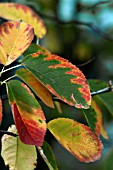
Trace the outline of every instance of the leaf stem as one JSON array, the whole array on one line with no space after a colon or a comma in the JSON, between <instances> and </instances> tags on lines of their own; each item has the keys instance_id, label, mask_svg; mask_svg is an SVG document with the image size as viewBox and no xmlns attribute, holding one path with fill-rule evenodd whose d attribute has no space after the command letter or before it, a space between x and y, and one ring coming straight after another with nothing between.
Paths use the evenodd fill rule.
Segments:
<instances>
[{"instance_id":1,"label":"leaf stem","mask_svg":"<svg viewBox=\"0 0 113 170\"><path fill-rule=\"evenodd\" d=\"M6 70L2 69L1 74L8 71L21 66L21 64L14 66L7 69Z\"/></svg>"},{"instance_id":2,"label":"leaf stem","mask_svg":"<svg viewBox=\"0 0 113 170\"><path fill-rule=\"evenodd\" d=\"M11 79L12 79L17 76L15 75L12 76L6 79L2 82L1 81L1 85L5 83Z\"/></svg>"},{"instance_id":3,"label":"leaf stem","mask_svg":"<svg viewBox=\"0 0 113 170\"><path fill-rule=\"evenodd\" d=\"M5 134L15 137L19 136L18 135L8 131L2 130L0 130L0 134Z\"/></svg>"}]
</instances>

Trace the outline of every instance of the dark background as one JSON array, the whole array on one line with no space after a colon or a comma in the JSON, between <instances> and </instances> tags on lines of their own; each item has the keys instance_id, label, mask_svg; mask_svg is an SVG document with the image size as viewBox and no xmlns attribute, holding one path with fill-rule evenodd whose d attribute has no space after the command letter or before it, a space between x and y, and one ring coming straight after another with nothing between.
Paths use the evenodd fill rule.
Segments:
<instances>
[{"instance_id":1,"label":"dark background","mask_svg":"<svg viewBox=\"0 0 113 170\"><path fill-rule=\"evenodd\" d=\"M85 0L34 0L30 1L24 0L17 0L13 1L0 1L1 2L17 2L22 3L29 6L39 14L44 21L47 28L47 33L45 37L40 40L40 44L45 47L53 53L54 53L69 60L71 62L76 65L82 70L85 75L87 79L98 79L106 81L113 80L113 1ZM57 161L59 170L112 170L113 164L113 128L112 121L105 120L105 125L109 138L108 140L101 138L104 144L104 149L102 157L100 160L94 163L85 164L80 162L64 149L52 136L48 131L46 139L50 145L51 145ZM62 113L58 113L58 109L51 109L47 107L42 103L41 104L47 119L47 121L60 115L60 117L66 117L73 118L80 122L85 123L85 119L81 113L76 109L61 103ZM3 102L3 120L2 124L0 128L6 130L13 122L12 116L6 94L4 86L1 91ZM49 170L45 164L39 156L38 161L38 169ZM4 166L2 158L0 161L0 170L4 170L9 169ZM0 18L0 23L4 23L4 20ZM3 79L10 75L4 75ZM9 74L13 74L11 71ZM112 120L112 117L109 118Z\"/></svg>"}]
</instances>

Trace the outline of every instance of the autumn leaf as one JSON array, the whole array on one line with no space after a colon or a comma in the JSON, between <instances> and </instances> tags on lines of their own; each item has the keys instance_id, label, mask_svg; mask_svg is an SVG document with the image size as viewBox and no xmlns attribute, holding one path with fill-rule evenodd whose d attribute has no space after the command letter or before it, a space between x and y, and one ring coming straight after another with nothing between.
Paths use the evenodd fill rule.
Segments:
<instances>
[{"instance_id":1,"label":"autumn leaf","mask_svg":"<svg viewBox=\"0 0 113 170\"><path fill-rule=\"evenodd\" d=\"M91 102L92 109L93 107L96 113L97 123L96 121L96 126L95 131L96 129L96 133L99 137L100 133L104 138L108 139L108 138L107 134L104 128L103 118L101 109L100 108L96 102L94 102L96 101L92 99L92 104Z\"/></svg>"},{"instance_id":2,"label":"autumn leaf","mask_svg":"<svg viewBox=\"0 0 113 170\"><path fill-rule=\"evenodd\" d=\"M50 92L56 96L57 96L58 99L62 100L68 104L72 106L74 106L78 108L88 108L91 103L91 99L90 90L85 77L81 71L75 66L67 60L60 57L56 55L48 53L41 52L37 52L26 56L24 58L22 61L22 65L24 66L36 76L39 80L41 82L47 87Z\"/></svg>"},{"instance_id":3,"label":"autumn leaf","mask_svg":"<svg viewBox=\"0 0 113 170\"><path fill-rule=\"evenodd\" d=\"M22 69L17 70L16 75L24 81L33 91L47 106L54 108L54 106L51 93L49 91L34 75L26 69L22 68Z\"/></svg>"},{"instance_id":4,"label":"autumn leaf","mask_svg":"<svg viewBox=\"0 0 113 170\"><path fill-rule=\"evenodd\" d=\"M30 7L23 5L15 3L0 3L0 17L10 20L17 21L21 20L29 24L34 28L35 34L36 34L38 38L42 38L46 33L46 29L44 24L42 20Z\"/></svg>"},{"instance_id":5,"label":"autumn leaf","mask_svg":"<svg viewBox=\"0 0 113 170\"><path fill-rule=\"evenodd\" d=\"M2 100L0 98L0 125L2 121Z\"/></svg>"},{"instance_id":6,"label":"autumn leaf","mask_svg":"<svg viewBox=\"0 0 113 170\"><path fill-rule=\"evenodd\" d=\"M46 128L45 117L41 108L34 96L31 92L29 88L23 83L17 80L12 80L7 83L7 87L8 95L11 107L13 113L14 119L18 133L20 138L23 143L28 144L39 146L40 146L43 144L45 132L46 132Z\"/></svg>"},{"instance_id":7,"label":"autumn leaf","mask_svg":"<svg viewBox=\"0 0 113 170\"><path fill-rule=\"evenodd\" d=\"M0 28L0 63L1 63L6 66L10 64L20 56L28 47L31 43L33 39L34 35L33 29L30 25L23 22L20 22L14 21L12 22L7 22L1 25Z\"/></svg>"},{"instance_id":8,"label":"autumn leaf","mask_svg":"<svg viewBox=\"0 0 113 170\"><path fill-rule=\"evenodd\" d=\"M97 160L101 157L102 153L103 146L100 140L95 133L92 132L89 127L86 126L71 119L65 118L58 118L53 120L48 123L48 128L50 131L63 147L65 147L70 153L76 157L79 161L88 163L89 162L93 162Z\"/></svg>"},{"instance_id":9,"label":"autumn leaf","mask_svg":"<svg viewBox=\"0 0 113 170\"><path fill-rule=\"evenodd\" d=\"M7 165L8 165L10 170L32 170L36 167L36 163L37 155L35 146L27 145L21 142L19 138L20 137L13 137L9 135L5 135L7 134L3 135L2 140L2 146L1 155L3 158L6 166ZM17 134L17 131L15 125L11 125L13 126L9 127L8 131L13 133Z\"/></svg>"}]
</instances>

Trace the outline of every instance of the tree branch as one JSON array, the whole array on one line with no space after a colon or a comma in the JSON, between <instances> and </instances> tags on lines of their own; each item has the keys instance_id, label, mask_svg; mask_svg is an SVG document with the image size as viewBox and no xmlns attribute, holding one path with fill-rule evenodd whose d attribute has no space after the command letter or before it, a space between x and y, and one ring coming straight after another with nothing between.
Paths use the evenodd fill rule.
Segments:
<instances>
[{"instance_id":1,"label":"tree branch","mask_svg":"<svg viewBox=\"0 0 113 170\"><path fill-rule=\"evenodd\" d=\"M89 6L85 6L81 4L81 7L78 12L89 10L91 10L101 5L107 4L111 2L110 0L105 0L107 1L101 1Z\"/></svg>"},{"instance_id":2,"label":"tree branch","mask_svg":"<svg viewBox=\"0 0 113 170\"><path fill-rule=\"evenodd\" d=\"M18 135L8 131L2 130L0 130L0 134L5 134L15 137L19 136Z\"/></svg>"},{"instance_id":3,"label":"tree branch","mask_svg":"<svg viewBox=\"0 0 113 170\"><path fill-rule=\"evenodd\" d=\"M43 13L38 10L36 10L39 15L43 18L44 18L54 21L52 22L56 22L62 25L69 25L74 24L82 26L86 26L87 27L100 36L105 39L111 41L113 41L113 38L107 34L101 31L101 29L93 24L92 22L87 22L76 20L72 20L68 22L60 20L57 16L50 15L46 14Z\"/></svg>"}]
</instances>

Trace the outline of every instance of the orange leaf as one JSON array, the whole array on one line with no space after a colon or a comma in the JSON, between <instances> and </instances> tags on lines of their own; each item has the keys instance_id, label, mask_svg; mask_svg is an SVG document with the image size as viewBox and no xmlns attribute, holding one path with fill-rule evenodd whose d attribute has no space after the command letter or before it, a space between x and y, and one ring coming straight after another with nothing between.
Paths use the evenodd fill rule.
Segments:
<instances>
[{"instance_id":1,"label":"orange leaf","mask_svg":"<svg viewBox=\"0 0 113 170\"><path fill-rule=\"evenodd\" d=\"M20 56L28 47L31 43L33 39L34 36L33 29L30 25L23 22L7 22L3 24L2 25L0 28L0 62L4 65L8 65L10 64Z\"/></svg>"},{"instance_id":2,"label":"orange leaf","mask_svg":"<svg viewBox=\"0 0 113 170\"><path fill-rule=\"evenodd\" d=\"M100 108L96 102L94 102L96 101L92 99L91 104L92 108L94 109L96 113L96 117L97 121L96 123L96 127L95 131L98 136L101 134L104 138L108 139L108 137L106 131L105 131L102 117L102 112Z\"/></svg>"},{"instance_id":3,"label":"orange leaf","mask_svg":"<svg viewBox=\"0 0 113 170\"><path fill-rule=\"evenodd\" d=\"M49 91L34 75L26 69L22 68L22 69L17 70L16 75L22 79L33 91L47 106L54 108L54 106L51 93Z\"/></svg>"},{"instance_id":4,"label":"orange leaf","mask_svg":"<svg viewBox=\"0 0 113 170\"><path fill-rule=\"evenodd\" d=\"M34 28L35 32L36 35L40 38L41 38L45 35L46 31L45 25L44 24L41 18L30 8L26 6L20 4L14 3L0 3L0 16L3 18L10 20L18 21L21 20L29 24Z\"/></svg>"},{"instance_id":5,"label":"orange leaf","mask_svg":"<svg viewBox=\"0 0 113 170\"><path fill-rule=\"evenodd\" d=\"M0 98L0 125L2 121L2 100Z\"/></svg>"},{"instance_id":6,"label":"orange leaf","mask_svg":"<svg viewBox=\"0 0 113 170\"><path fill-rule=\"evenodd\" d=\"M8 81L7 86L9 99L11 106L17 130L20 138L23 143L28 144L39 146L40 146L43 144L45 132L46 132L46 128L45 117L42 110L40 106L34 97L30 90L25 84L20 82L16 80L13 80L9 82Z\"/></svg>"},{"instance_id":7,"label":"orange leaf","mask_svg":"<svg viewBox=\"0 0 113 170\"><path fill-rule=\"evenodd\" d=\"M90 128L71 119L65 118L58 118L53 120L48 123L48 128L50 131L54 136L62 145L64 147L73 155L79 160L82 162L87 162L85 163L92 162L93 162L97 160L101 157L102 153L103 146L100 140L97 135L90 130Z\"/></svg>"}]
</instances>

